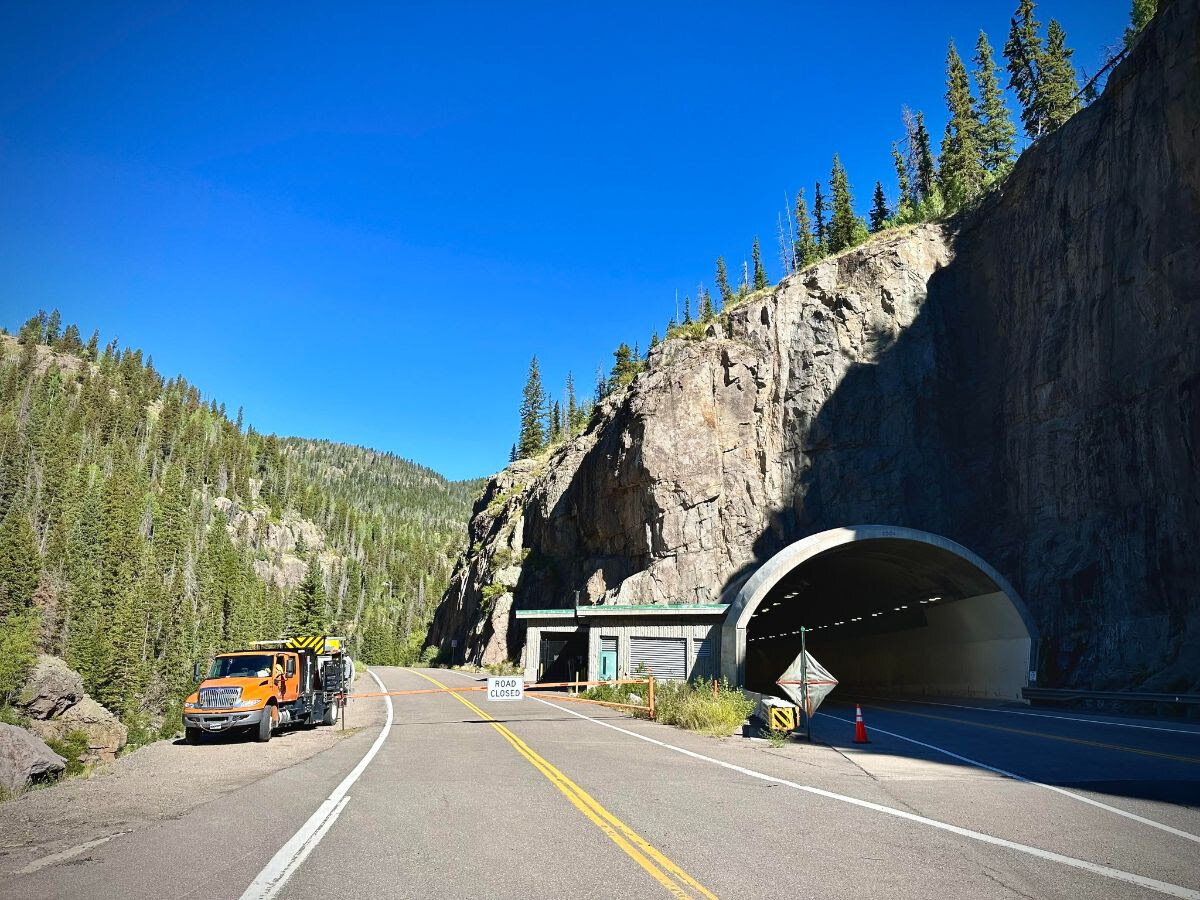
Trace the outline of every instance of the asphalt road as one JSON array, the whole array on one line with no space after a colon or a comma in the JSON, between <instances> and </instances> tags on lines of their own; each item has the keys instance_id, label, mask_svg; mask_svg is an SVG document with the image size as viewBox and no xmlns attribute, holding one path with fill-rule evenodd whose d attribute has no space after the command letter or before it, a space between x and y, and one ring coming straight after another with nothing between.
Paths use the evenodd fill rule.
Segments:
<instances>
[{"instance_id":1,"label":"asphalt road","mask_svg":"<svg viewBox=\"0 0 1200 900\"><path fill-rule=\"evenodd\" d=\"M853 745L852 707L830 702L814 722L814 744L794 743L776 749L758 740L707 738L593 706L557 702L488 703L480 693L396 696L390 726L366 728L322 753L184 814L0 884L4 897L178 896L231 897L251 896L456 897L760 897L778 895L825 897L1105 897L1200 896L1200 728L1136 720L864 699L870 745ZM453 671L376 670L389 690L471 685L473 678Z\"/></svg>"}]
</instances>

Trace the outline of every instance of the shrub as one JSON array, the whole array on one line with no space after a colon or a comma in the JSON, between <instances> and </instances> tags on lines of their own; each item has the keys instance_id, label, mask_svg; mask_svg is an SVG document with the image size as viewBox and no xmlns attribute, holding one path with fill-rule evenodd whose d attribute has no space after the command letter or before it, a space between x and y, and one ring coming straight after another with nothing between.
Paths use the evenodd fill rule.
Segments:
<instances>
[{"instance_id":1,"label":"shrub","mask_svg":"<svg viewBox=\"0 0 1200 900\"><path fill-rule=\"evenodd\" d=\"M523 674L523 668L517 663L506 660L501 662L490 664L485 667L489 674L494 676L519 675Z\"/></svg>"},{"instance_id":2,"label":"shrub","mask_svg":"<svg viewBox=\"0 0 1200 900\"><path fill-rule=\"evenodd\" d=\"M655 719L660 722L715 736L728 736L752 713L754 706L740 691L725 680L719 681L715 697L710 680L699 680L692 682L655 681ZM647 704L648 686L644 684L630 685L605 685L593 688L581 695L587 699L603 700L607 702ZM637 712L638 717L647 717L645 712Z\"/></svg>"},{"instance_id":3,"label":"shrub","mask_svg":"<svg viewBox=\"0 0 1200 900\"><path fill-rule=\"evenodd\" d=\"M706 734L721 736L729 736L753 712L753 703L745 698L741 691L722 679L714 695L710 681L682 682L668 682L656 687L656 720Z\"/></svg>"},{"instance_id":4,"label":"shrub","mask_svg":"<svg viewBox=\"0 0 1200 900\"><path fill-rule=\"evenodd\" d=\"M46 743L53 751L66 760L65 776L73 776L83 773L87 768L80 758L88 751L89 745L88 735L84 732L76 730L68 733L59 739L47 739Z\"/></svg>"},{"instance_id":5,"label":"shrub","mask_svg":"<svg viewBox=\"0 0 1200 900\"><path fill-rule=\"evenodd\" d=\"M439 651L438 647L431 645L424 648L419 657L418 664L423 667L429 667L434 665L438 657Z\"/></svg>"}]
</instances>

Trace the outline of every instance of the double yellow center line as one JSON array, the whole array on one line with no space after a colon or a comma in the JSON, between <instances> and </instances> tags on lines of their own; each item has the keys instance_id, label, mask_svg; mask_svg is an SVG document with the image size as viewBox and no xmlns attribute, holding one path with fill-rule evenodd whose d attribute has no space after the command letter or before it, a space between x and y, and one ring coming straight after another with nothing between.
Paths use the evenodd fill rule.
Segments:
<instances>
[{"instance_id":1,"label":"double yellow center line","mask_svg":"<svg viewBox=\"0 0 1200 900\"><path fill-rule=\"evenodd\" d=\"M582 814L675 897L686 898L696 896L717 900L714 895L680 867L657 850L556 768L533 750L510 730L461 694L451 693L453 697L486 721L510 743L516 751L528 761L558 789ZM447 689L446 685L419 671L409 670L440 688Z\"/></svg>"}]
</instances>

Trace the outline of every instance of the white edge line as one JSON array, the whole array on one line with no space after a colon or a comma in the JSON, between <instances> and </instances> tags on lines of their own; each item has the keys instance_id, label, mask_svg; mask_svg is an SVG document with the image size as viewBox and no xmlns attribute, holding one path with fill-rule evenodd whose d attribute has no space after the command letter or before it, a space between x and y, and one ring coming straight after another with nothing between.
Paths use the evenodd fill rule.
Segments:
<instances>
[{"instance_id":1,"label":"white edge line","mask_svg":"<svg viewBox=\"0 0 1200 900\"><path fill-rule=\"evenodd\" d=\"M378 752L389 733L393 722L393 705L390 697L385 696L386 718L383 728L372 745L359 762L293 836L271 859L241 896L241 900L268 900L276 895L294 872L325 835L350 799L346 794ZM387 690L378 677L368 667L367 672L383 692Z\"/></svg>"},{"instance_id":2,"label":"white edge line","mask_svg":"<svg viewBox=\"0 0 1200 900\"><path fill-rule=\"evenodd\" d=\"M1200 737L1200 730L1183 729L1094 719L1010 709L999 707L990 707L903 698L883 697L863 697L870 700L935 706L983 712L1052 719L1073 722L1182 734Z\"/></svg>"},{"instance_id":3,"label":"white edge line","mask_svg":"<svg viewBox=\"0 0 1200 900\"><path fill-rule=\"evenodd\" d=\"M1020 852L1115 880L1135 885L1170 896L1200 900L1200 892L1188 888L997 837L887 806L783 779L720 760L637 733L541 699L533 697L537 701L577 717L641 740L754 778L889 815L989 844Z\"/></svg>"},{"instance_id":4,"label":"white edge line","mask_svg":"<svg viewBox=\"0 0 1200 900\"><path fill-rule=\"evenodd\" d=\"M873 726L872 730L937 752L979 768L985 769L1005 777L1045 789L1175 835L1200 844L1200 836L1181 830L1060 787L1033 780L1020 775L953 752L943 748ZM855 721L826 713L815 713L814 716L821 716L853 725Z\"/></svg>"}]
</instances>

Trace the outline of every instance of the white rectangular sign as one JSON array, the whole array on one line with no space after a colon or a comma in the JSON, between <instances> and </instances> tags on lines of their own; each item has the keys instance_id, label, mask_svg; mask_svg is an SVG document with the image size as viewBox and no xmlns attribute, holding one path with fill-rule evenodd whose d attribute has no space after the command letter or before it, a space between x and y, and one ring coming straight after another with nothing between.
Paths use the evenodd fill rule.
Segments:
<instances>
[{"instance_id":1,"label":"white rectangular sign","mask_svg":"<svg viewBox=\"0 0 1200 900\"><path fill-rule=\"evenodd\" d=\"M487 700L492 701L513 701L523 699L524 685L523 678L512 676L504 676L500 677L488 677L487 682Z\"/></svg>"}]
</instances>

